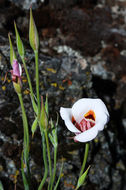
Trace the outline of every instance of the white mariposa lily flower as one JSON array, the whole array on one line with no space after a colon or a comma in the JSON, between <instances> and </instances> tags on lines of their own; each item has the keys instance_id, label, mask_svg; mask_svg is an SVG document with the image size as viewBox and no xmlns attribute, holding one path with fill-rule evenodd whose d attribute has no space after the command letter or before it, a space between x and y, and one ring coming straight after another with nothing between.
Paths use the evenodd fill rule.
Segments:
<instances>
[{"instance_id":1,"label":"white mariposa lily flower","mask_svg":"<svg viewBox=\"0 0 126 190\"><path fill-rule=\"evenodd\" d=\"M83 142L87 142L90 141L96 137L99 131L103 130L106 123L108 122L109 118L109 114L107 109L105 105L101 99L96 99L84 98L79 100L71 107L73 108L65 108L61 107L60 110L60 114L66 125L68 129L76 135L74 138L75 141Z\"/></svg>"}]
</instances>

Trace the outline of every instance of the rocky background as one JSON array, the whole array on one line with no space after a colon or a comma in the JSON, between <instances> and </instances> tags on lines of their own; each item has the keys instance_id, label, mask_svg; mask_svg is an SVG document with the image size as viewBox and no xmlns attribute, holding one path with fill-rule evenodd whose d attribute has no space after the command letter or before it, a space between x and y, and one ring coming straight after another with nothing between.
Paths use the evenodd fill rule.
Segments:
<instances>
[{"instance_id":1,"label":"rocky background","mask_svg":"<svg viewBox=\"0 0 126 190\"><path fill-rule=\"evenodd\" d=\"M0 177L5 190L23 190L23 187L20 168L20 159L22 148L22 140L23 136L21 112L19 102L16 94L13 88L10 75L8 74L6 83L3 83L6 72L10 70L8 33L9 31L16 48L13 22L15 21L26 48L26 56L28 68L34 85L34 56L28 42L29 8L32 4L33 13L40 37L40 53L39 57L40 67L40 89L42 95L49 94L50 116L55 120L56 114L59 110L60 106L70 107L77 100L82 97L99 97L104 101L108 108L110 115L110 121L107 127L104 131L100 133L96 139L90 143L90 150L88 159L88 163L91 167L85 188L80 188L87 190L126 190L126 100L126 0L43 0L0 0ZM59 189L64 190L71 190L75 188L76 183L83 157L84 148L84 144L75 143L69 138L71 134L66 128L60 118L58 128L59 148L57 170L57 177L59 172L62 158L64 159L64 170ZM33 175L32 186L36 190L41 179L43 169L41 143L39 128L35 135L34 139L31 139L31 157L30 161L31 169ZM26 77L24 73L23 82L23 90L24 100L29 122L29 129L34 117L29 99L28 86Z\"/></svg>"}]
</instances>

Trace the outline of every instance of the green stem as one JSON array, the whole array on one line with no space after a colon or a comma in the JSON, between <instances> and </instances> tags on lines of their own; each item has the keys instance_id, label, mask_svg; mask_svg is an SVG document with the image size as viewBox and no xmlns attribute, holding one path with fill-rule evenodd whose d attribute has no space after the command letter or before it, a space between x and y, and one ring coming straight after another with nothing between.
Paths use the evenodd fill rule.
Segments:
<instances>
[{"instance_id":1,"label":"green stem","mask_svg":"<svg viewBox=\"0 0 126 190\"><path fill-rule=\"evenodd\" d=\"M24 155L22 150L21 163L21 171L24 185L24 189L26 190L30 190L29 185L29 183L25 174L24 169Z\"/></svg>"},{"instance_id":2,"label":"green stem","mask_svg":"<svg viewBox=\"0 0 126 190\"><path fill-rule=\"evenodd\" d=\"M24 146L23 150L24 154L23 152L22 163L22 173L23 179L25 190L28 190L30 185L30 177L29 162L29 136L28 123L26 114L23 101L22 94L18 94L19 99L22 111L23 129L24 127ZM27 177L26 178L24 170L23 165L23 156L24 158L27 171L26 173Z\"/></svg>"},{"instance_id":3,"label":"green stem","mask_svg":"<svg viewBox=\"0 0 126 190\"><path fill-rule=\"evenodd\" d=\"M83 174L85 167L88 155L89 149L89 143L86 143L85 148L85 150L83 162L80 173L79 177Z\"/></svg>"},{"instance_id":4,"label":"green stem","mask_svg":"<svg viewBox=\"0 0 126 190\"><path fill-rule=\"evenodd\" d=\"M53 178L53 182L54 182L56 174L56 168L57 156L57 145L54 149L54 165Z\"/></svg>"},{"instance_id":5,"label":"green stem","mask_svg":"<svg viewBox=\"0 0 126 190\"><path fill-rule=\"evenodd\" d=\"M49 165L49 169L50 179L52 176L52 170L51 161L50 150L48 136L46 131L45 130L45 135L47 148L48 157Z\"/></svg>"},{"instance_id":6,"label":"green stem","mask_svg":"<svg viewBox=\"0 0 126 190\"><path fill-rule=\"evenodd\" d=\"M39 69L38 56L38 51L34 51L35 55L35 60L36 70L35 68L36 72L35 70L36 74L36 92L37 96L38 110L38 118L40 114L40 101L39 88Z\"/></svg>"},{"instance_id":7,"label":"green stem","mask_svg":"<svg viewBox=\"0 0 126 190\"><path fill-rule=\"evenodd\" d=\"M43 159L44 161L45 170L43 178L39 186L38 190L42 190L44 184L46 180L48 173L48 169L47 160L46 151L45 138L44 133L41 133L42 139L43 155Z\"/></svg>"},{"instance_id":8,"label":"green stem","mask_svg":"<svg viewBox=\"0 0 126 190\"><path fill-rule=\"evenodd\" d=\"M35 102L33 90L30 77L29 75L25 61L25 59L23 58L21 58L24 66L25 71L27 78L29 86L31 99L33 108L36 114L37 114L37 107Z\"/></svg>"},{"instance_id":9,"label":"green stem","mask_svg":"<svg viewBox=\"0 0 126 190\"><path fill-rule=\"evenodd\" d=\"M60 171L60 173L58 179L54 188L54 190L57 190L57 188L59 184L60 180L62 176L63 166L63 162L62 160L62 165Z\"/></svg>"},{"instance_id":10,"label":"green stem","mask_svg":"<svg viewBox=\"0 0 126 190\"><path fill-rule=\"evenodd\" d=\"M26 65L24 58L22 58L22 60L24 67L25 71L28 81L29 86L32 99L34 99L33 89L32 86L30 78Z\"/></svg>"},{"instance_id":11,"label":"green stem","mask_svg":"<svg viewBox=\"0 0 126 190\"><path fill-rule=\"evenodd\" d=\"M58 146L54 147L54 166L53 175L51 183L51 189L52 189L55 179L56 173L56 169L57 155L57 147Z\"/></svg>"},{"instance_id":12,"label":"green stem","mask_svg":"<svg viewBox=\"0 0 126 190\"><path fill-rule=\"evenodd\" d=\"M18 94L19 99L22 111L23 126L24 128L24 146L25 158L28 162L29 150L29 136L28 123L26 114L23 101L22 94Z\"/></svg>"}]
</instances>

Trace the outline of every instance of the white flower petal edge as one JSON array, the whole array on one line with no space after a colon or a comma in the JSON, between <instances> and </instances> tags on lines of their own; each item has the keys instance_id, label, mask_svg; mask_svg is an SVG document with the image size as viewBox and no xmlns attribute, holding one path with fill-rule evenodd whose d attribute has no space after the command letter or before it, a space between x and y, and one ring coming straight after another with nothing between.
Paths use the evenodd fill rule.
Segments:
<instances>
[{"instance_id":1,"label":"white flower petal edge","mask_svg":"<svg viewBox=\"0 0 126 190\"><path fill-rule=\"evenodd\" d=\"M19 68L20 76L22 76L22 67L19 63Z\"/></svg>"},{"instance_id":2,"label":"white flower petal edge","mask_svg":"<svg viewBox=\"0 0 126 190\"><path fill-rule=\"evenodd\" d=\"M96 125L90 129L86 131L81 133L81 134L75 136L74 139L76 141L82 142L86 142L90 141L96 137L98 133L99 124L100 126L101 124L100 123Z\"/></svg>"},{"instance_id":3,"label":"white flower petal edge","mask_svg":"<svg viewBox=\"0 0 126 190\"><path fill-rule=\"evenodd\" d=\"M107 109L104 103L101 99L95 99L96 102L94 103L96 104L94 108L94 111L96 115L96 123L99 122L99 121L104 123L105 124L108 122L109 118L109 114Z\"/></svg>"},{"instance_id":4,"label":"white flower petal edge","mask_svg":"<svg viewBox=\"0 0 126 190\"><path fill-rule=\"evenodd\" d=\"M72 113L71 108L65 108L61 107L60 110L60 114L65 123L66 127L67 125L68 130L70 130L72 132L76 133L80 133L80 131L73 125L72 120Z\"/></svg>"}]
</instances>

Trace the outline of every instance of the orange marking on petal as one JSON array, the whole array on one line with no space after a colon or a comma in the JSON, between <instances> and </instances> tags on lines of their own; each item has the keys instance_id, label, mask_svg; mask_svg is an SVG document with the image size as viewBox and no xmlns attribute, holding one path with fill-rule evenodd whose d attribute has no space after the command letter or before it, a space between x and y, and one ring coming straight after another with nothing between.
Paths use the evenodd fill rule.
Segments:
<instances>
[{"instance_id":1,"label":"orange marking on petal","mask_svg":"<svg viewBox=\"0 0 126 190\"><path fill-rule=\"evenodd\" d=\"M88 119L95 121L96 117L94 111L93 110L89 110L84 116L87 120Z\"/></svg>"}]
</instances>

